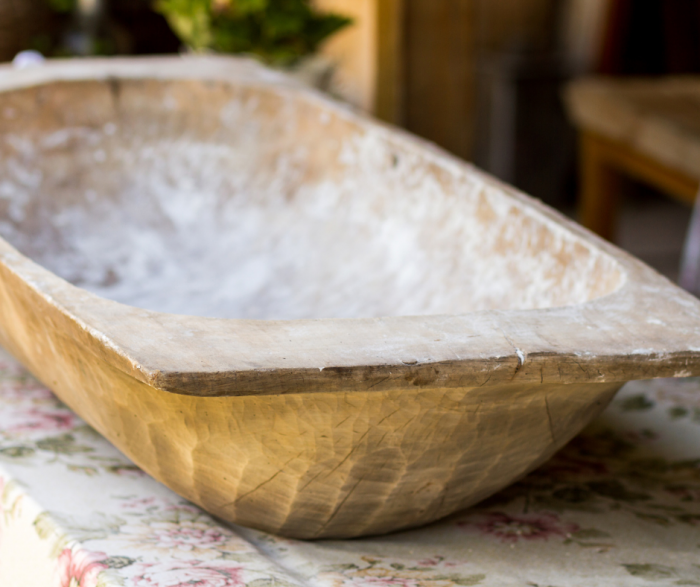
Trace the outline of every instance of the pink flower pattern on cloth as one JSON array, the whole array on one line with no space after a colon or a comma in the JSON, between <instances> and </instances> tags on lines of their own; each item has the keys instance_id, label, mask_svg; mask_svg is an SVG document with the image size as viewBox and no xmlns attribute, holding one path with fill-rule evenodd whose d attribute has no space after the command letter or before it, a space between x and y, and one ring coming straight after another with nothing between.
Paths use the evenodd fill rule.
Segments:
<instances>
[{"instance_id":1,"label":"pink flower pattern on cloth","mask_svg":"<svg viewBox=\"0 0 700 587\"><path fill-rule=\"evenodd\" d=\"M36 408L31 408L22 414L22 422L8 428L8 432L20 434L27 433L52 433L69 431L75 428L78 419L74 412L67 409L53 409L55 410Z\"/></svg>"},{"instance_id":2,"label":"pink flower pattern on cloth","mask_svg":"<svg viewBox=\"0 0 700 587\"><path fill-rule=\"evenodd\" d=\"M581 528L577 525L572 523L562 523L557 515L553 514L523 515L513 516L500 512L489 512L477 516L478 521L462 521L457 524L463 528L475 527L484 534L494 536L505 542L516 542L521 539L530 540L546 540L552 537L562 537L569 538Z\"/></svg>"},{"instance_id":3,"label":"pink flower pattern on cloth","mask_svg":"<svg viewBox=\"0 0 700 587\"><path fill-rule=\"evenodd\" d=\"M161 557L182 560L211 560L221 557L222 552L231 553L247 550L251 547L239 538L232 535L230 530L212 524L211 520L197 512L193 516L186 509L174 508L167 508L158 516L150 518L141 518L140 523L121 526L119 539L137 545L139 549L157 554ZM175 514L172 518L169 513Z\"/></svg>"},{"instance_id":4,"label":"pink flower pattern on cloth","mask_svg":"<svg viewBox=\"0 0 700 587\"><path fill-rule=\"evenodd\" d=\"M238 587L244 585L240 566L222 563L208 563L200 561L182 561L178 562L156 563L143 563L138 565L134 585L136 587Z\"/></svg>"},{"instance_id":5,"label":"pink flower pattern on cloth","mask_svg":"<svg viewBox=\"0 0 700 587\"><path fill-rule=\"evenodd\" d=\"M74 550L69 548L65 548L58 557L57 574L57 587L97 587L99 574L108 567L102 562L108 557L103 553L99 553L91 552L81 548Z\"/></svg>"},{"instance_id":6,"label":"pink flower pattern on cloth","mask_svg":"<svg viewBox=\"0 0 700 587\"><path fill-rule=\"evenodd\" d=\"M530 585L633 587L644 585L700 585L700 379L661 380L629 383L597 422L541 467L517 483L472 508L427 527L388 536L348 541L300 542L221 523L151 479L31 377L21 366L0 351L0 587L31 585L54 587L466 587L523 587Z\"/></svg>"}]
</instances>

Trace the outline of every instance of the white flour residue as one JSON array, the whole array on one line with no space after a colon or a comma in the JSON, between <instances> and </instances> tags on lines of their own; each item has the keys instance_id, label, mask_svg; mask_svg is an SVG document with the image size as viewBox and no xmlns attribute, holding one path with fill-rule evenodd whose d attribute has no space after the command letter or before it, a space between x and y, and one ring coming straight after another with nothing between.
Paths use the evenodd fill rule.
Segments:
<instances>
[{"instance_id":1,"label":"white flour residue","mask_svg":"<svg viewBox=\"0 0 700 587\"><path fill-rule=\"evenodd\" d=\"M317 105L254 90L230 90L227 96L215 87L207 101L185 103L176 83L160 83L153 101L169 107L144 112L119 110L90 124L22 132L17 125L0 146L0 234L27 255L72 283L105 297L139 307L166 312L229 318L279 319L467 313L474 310L539 308L579 303L614 290L622 280L614 260L583 245L571 234L549 229L498 190L473 177L437 168L416 150L331 115L320 117ZM144 104L125 99L143 89L138 83L121 82L122 104ZM76 87L74 109L90 96Z\"/></svg>"}]
</instances>

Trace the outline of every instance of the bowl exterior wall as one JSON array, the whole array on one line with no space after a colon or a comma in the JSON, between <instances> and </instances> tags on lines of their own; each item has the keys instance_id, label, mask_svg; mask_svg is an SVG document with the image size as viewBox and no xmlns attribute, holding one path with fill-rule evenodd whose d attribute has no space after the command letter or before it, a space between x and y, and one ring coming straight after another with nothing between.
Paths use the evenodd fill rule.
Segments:
<instances>
[{"instance_id":1,"label":"bowl exterior wall","mask_svg":"<svg viewBox=\"0 0 700 587\"><path fill-rule=\"evenodd\" d=\"M602 410L622 384L618 383L514 385L453 389L408 386L401 390L224 397L199 397L175 394L152 388L110 365L100 354L102 347L86 342L85 330L8 270L0 268L0 342L85 419L141 467L175 491L225 520L296 538L343 538L384 533L431 522L488 496L546 460Z\"/></svg>"}]
</instances>

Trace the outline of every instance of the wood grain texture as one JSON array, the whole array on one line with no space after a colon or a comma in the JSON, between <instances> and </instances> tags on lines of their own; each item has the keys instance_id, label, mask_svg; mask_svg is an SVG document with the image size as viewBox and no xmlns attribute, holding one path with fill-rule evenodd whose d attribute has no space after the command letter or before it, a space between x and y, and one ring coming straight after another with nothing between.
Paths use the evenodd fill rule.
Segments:
<instances>
[{"instance_id":1,"label":"wood grain texture","mask_svg":"<svg viewBox=\"0 0 700 587\"><path fill-rule=\"evenodd\" d=\"M2 306L13 309L23 328L48 334L28 357L3 336L2 342L63 399L146 471L186 498L225 520L296 538L344 538L383 533L425 524L483 499L545 461L606 406L621 383L570 385L514 385L457 389L431 388L387 391L339 392L211 398L171 394L137 381L96 356L87 355L72 333L43 323L50 310L32 301L28 314L10 303L12 281L3 276Z\"/></svg>"},{"instance_id":2,"label":"wood grain texture","mask_svg":"<svg viewBox=\"0 0 700 587\"><path fill-rule=\"evenodd\" d=\"M405 0L404 64L403 85L403 124L406 128L467 160L472 157L475 125L475 108L476 38L477 34L475 2L468 0L446 0L439 2L428 0Z\"/></svg>"},{"instance_id":3,"label":"wood grain texture","mask_svg":"<svg viewBox=\"0 0 700 587\"><path fill-rule=\"evenodd\" d=\"M366 119L281 76L239 59L177 59L61 62L0 75L0 174L7 197L0 205L0 233L14 245L0 238L0 343L91 424L153 476L222 519L298 538L352 537L387 532L424 524L481 500L543 462L601 411L622 383L633 378L700 375L700 303L639 262L538 203L421 141ZM287 271L285 296L265 297L284 283L278 270L250 298L226 297L246 288L252 272L226 288L220 258L236 272L240 242L225 248L227 236L251 224L250 208L266 220L244 245L270 267L293 246L296 258L312 259L317 273ZM192 277L175 280L161 302L178 313L139 308L120 295L142 295L134 254L146 254L156 280L158 263L186 266L191 250L178 248L188 237L196 245ZM223 296L232 303L229 318L187 315L203 298L213 304ZM174 235L160 258L135 238L150 232ZM200 266L220 271L211 289L189 291ZM278 319L251 319L251 298ZM209 232L221 246L211 258L200 246ZM104 267L113 248L134 262ZM175 204L198 204L182 216L161 214ZM65 279L126 302L103 298ZM284 240L295 227L301 227L299 240ZM134 238L126 238L132 222L140 227Z\"/></svg>"}]
</instances>

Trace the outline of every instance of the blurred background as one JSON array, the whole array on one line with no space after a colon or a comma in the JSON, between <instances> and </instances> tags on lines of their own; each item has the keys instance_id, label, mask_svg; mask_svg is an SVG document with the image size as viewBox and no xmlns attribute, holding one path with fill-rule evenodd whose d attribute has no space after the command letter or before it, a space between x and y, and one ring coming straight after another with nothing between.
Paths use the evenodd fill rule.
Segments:
<instances>
[{"instance_id":1,"label":"blurred background","mask_svg":"<svg viewBox=\"0 0 700 587\"><path fill-rule=\"evenodd\" d=\"M34 50L48 57L161 54L189 51L249 54L287 71L367 112L428 139L575 218L586 182L600 181L601 171L582 159L579 144L587 129L564 100L564 89L575 79L601 75L623 79L693 75L700 73L700 0L314 0L17 0L0 0L0 61L11 61L21 51ZM660 173L679 174L691 196L681 194L642 172L616 172L615 188L620 200L589 214L614 214L608 229L598 231L675 280L698 178L692 168L676 169L672 162L662 160ZM700 121L700 110L684 98L685 122ZM621 138L607 146L633 158Z\"/></svg>"}]
</instances>

